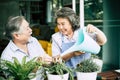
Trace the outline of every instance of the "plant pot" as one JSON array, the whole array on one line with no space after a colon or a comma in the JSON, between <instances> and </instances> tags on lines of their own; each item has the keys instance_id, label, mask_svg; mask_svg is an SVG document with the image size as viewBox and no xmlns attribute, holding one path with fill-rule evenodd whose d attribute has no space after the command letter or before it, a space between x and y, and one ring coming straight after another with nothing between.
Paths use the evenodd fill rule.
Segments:
<instances>
[{"instance_id":1,"label":"plant pot","mask_svg":"<svg viewBox=\"0 0 120 80\"><path fill-rule=\"evenodd\" d=\"M44 80L44 69L42 68L40 69L38 69L36 73L36 77L30 80Z\"/></svg>"},{"instance_id":2,"label":"plant pot","mask_svg":"<svg viewBox=\"0 0 120 80\"><path fill-rule=\"evenodd\" d=\"M103 61L100 59L93 59L93 63L94 62L100 67L99 71L96 72L100 73L102 71Z\"/></svg>"},{"instance_id":3,"label":"plant pot","mask_svg":"<svg viewBox=\"0 0 120 80\"><path fill-rule=\"evenodd\" d=\"M69 76L69 73L67 73L63 75L59 75L51 74L47 73L47 76L48 80L68 80Z\"/></svg>"},{"instance_id":4,"label":"plant pot","mask_svg":"<svg viewBox=\"0 0 120 80\"><path fill-rule=\"evenodd\" d=\"M81 72L76 72L77 76L77 80L96 80L97 76L97 72L87 72L89 73Z\"/></svg>"}]
</instances>

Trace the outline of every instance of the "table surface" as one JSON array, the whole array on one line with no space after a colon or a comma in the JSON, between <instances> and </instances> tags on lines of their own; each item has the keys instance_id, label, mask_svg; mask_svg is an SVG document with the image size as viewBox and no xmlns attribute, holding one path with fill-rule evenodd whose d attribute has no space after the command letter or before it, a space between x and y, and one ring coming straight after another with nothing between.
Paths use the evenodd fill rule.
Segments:
<instances>
[{"instance_id":1,"label":"table surface","mask_svg":"<svg viewBox=\"0 0 120 80\"><path fill-rule=\"evenodd\" d=\"M120 80L120 73L117 72L113 70L109 71L107 71L99 73L98 74L97 80Z\"/></svg>"}]
</instances>

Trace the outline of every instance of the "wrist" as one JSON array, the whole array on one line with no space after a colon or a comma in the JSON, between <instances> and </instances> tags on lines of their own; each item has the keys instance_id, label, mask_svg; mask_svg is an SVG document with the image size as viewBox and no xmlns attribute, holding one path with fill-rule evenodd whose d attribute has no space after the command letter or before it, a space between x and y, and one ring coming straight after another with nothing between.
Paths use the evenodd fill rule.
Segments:
<instances>
[{"instance_id":1,"label":"wrist","mask_svg":"<svg viewBox=\"0 0 120 80\"><path fill-rule=\"evenodd\" d=\"M73 52L72 54L73 58L75 56L75 52Z\"/></svg>"}]
</instances>

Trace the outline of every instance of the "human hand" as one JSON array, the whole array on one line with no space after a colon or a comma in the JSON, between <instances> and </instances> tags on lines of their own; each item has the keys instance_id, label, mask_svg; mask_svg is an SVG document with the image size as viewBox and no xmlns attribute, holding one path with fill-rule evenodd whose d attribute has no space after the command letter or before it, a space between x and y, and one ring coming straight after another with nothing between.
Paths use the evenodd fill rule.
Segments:
<instances>
[{"instance_id":1,"label":"human hand","mask_svg":"<svg viewBox=\"0 0 120 80\"><path fill-rule=\"evenodd\" d=\"M52 61L52 57L51 57L47 54L45 55L41 57L42 56L38 57L37 61L44 62L47 64L50 64Z\"/></svg>"},{"instance_id":2,"label":"human hand","mask_svg":"<svg viewBox=\"0 0 120 80\"><path fill-rule=\"evenodd\" d=\"M62 59L60 55L59 55L52 57L52 62L57 62L61 63L62 61Z\"/></svg>"},{"instance_id":3,"label":"human hand","mask_svg":"<svg viewBox=\"0 0 120 80\"><path fill-rule=\"evenodd\" d=\"M44 61L49 64L50 63L52 62L52 57L50 57L47 53L44 57Z\"/></svg>"},{"instance_id":4,"label":"human hand","mask_svg":"<svg viewBox=\"0 0 120 80\"><path fill-rule=\"evenodd\" d=\"M88 24L86 30L88 33L93 33L97 32L97 28L93 25L92 24Z\"/></svg>"}]
</instances>

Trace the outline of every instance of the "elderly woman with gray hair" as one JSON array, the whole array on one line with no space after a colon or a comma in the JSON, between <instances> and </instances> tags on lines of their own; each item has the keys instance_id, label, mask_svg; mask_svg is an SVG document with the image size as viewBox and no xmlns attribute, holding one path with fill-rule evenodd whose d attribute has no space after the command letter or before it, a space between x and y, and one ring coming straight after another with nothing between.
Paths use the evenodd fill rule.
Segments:
<instances>
[{"instance_id":1,"label":"elderly woman with gray hair","mask_svg":"<svg viewBox=\"0 0 120 80\"><path fill-rule=\"evenodd\" d=\"M76 41L77 41L78 37L78 32L81 27L80 24L79 16L77 16L75 12L70 8L66 7L64 7L62 8L56 12L55 18L55 22L59 31L59 32L54 33L52 36L52 56L57 56L55 57L59 56L65 51L72 46L73 46ZM67 55L68 56L62 56L62 59L66 61L66 64L68 67L75 68L77 64L81 62L83 59L87 59L90 58L91 54L92 53L88 53L77 51L73 52L72 53ZM91 24L88 24L86 28L86 31L90 37L92 37L99 45L103 45L105 44L107 40L105 34L100 30L96 27ZM95 34L94 35L90 35L93 34L93 33L95 32ZM86 27L82 28L85 29L85 28Z\"/></svg>"}]
</instances>

